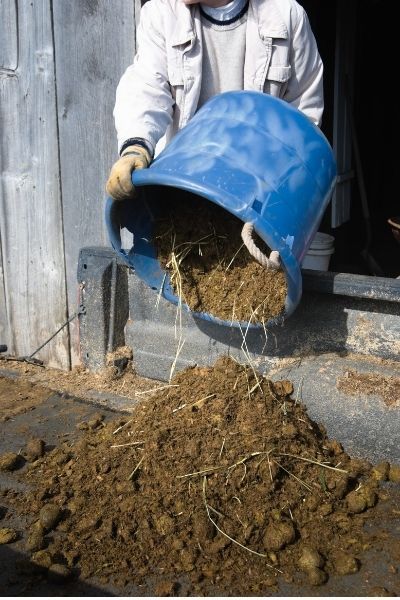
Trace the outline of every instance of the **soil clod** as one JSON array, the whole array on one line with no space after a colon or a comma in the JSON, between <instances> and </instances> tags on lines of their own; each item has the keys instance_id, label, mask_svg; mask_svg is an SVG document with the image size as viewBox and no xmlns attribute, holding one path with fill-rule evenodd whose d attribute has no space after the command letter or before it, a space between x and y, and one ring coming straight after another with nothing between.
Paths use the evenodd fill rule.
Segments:
<instances>
[{"instance_id":1,"label":"soil clod","mask_svg":"<svg viewBox=\"0 0 400 600\"><path fill-rule=\"evenodd\" d=\"M26 549L31 552L36 552L42 550L46 545L44 536L45 532L43 527L40 521L35 521L32 525L28 532L28 536L25 545Z\"/></svg>"},{"instance_id":2,"label":"soil clod","mask_svg":"<svg viewBox=\"0 0 400 600\"><path fill-rule=\"evenodd\" d=\"M28 441L25 450L25 457L29 462L33 462L44 455L45 449L45 442L41 439L35 438Z\"/></svg>"},{"instance_id":3,"label":"soil clod","mask_svg":"<svg viewBox=\"0 0 400 600\"><path fill-rule=\"evenodd\" d=\"M18 454L10 452L0 455L0 471L13 471L19 468L23 462L23 458Z\"/></svg>"},{"instance_id":4,"label":"soil clod","mask_svg":"<svg viewBox=\"0 0 400 600\"><path fill-rule=\"evenodd\" d=\"M400 465L391 464L390 466L389 473L389 480L392 482L399 484L400 482Z\"/></svg>"},{"instance_id":5,"label":"soil clod","mask_svg":"<svg viewBox=\"0 0 400 600\"><path fill-rule=\"evenodd\" d=\"M333 561L335 572L339 575L347 575L356 573L359 569L360 566L359 563L355 557L344 552L337 552L333 557Z\"/></svg>"},{"instance_id":6,"label":"soil clod","mask_svg":"<svg viewBox=\"0 0 400 600\"><path fill-rule=\"evenodd\" d=\"M308 579L309 583L314 586L318 586L322 585L327 582L328 577L327 573L321 569L316 567L313 567L307 571Z\"/></svg>"},{"instance_id":7,"label":"soil clod","mask_svg":"<svg viewBox=\"0 0 400 600\"><path fill-rule=\"evenodd\" d=\"M300 568L304 571L308 571L316 568L319 569L323 567L325 562L323 558L319 552L314 548L307 546L305 546L302 550L300 558L298 562Z\"/></svg>"},{"instance_id":8,"label":"soil clod","mask_svg":"<svg viewBox=\"0 0 400 600\"><path fill-rule=\"evenodd\" d=\"M3 545L11 543L17 540L18 538L18 534L14 529L10 528L0 528L0 545Z\"/></svg>"},{"instance_id":9,"label":"soil clod","mask_svg":"<svg viewBox=\"0 0 400 600\"><path fill-rule=\"evenodd\" d=\"M62 513L61 509L57 506L53 504L46 504L41 508L39 517L41 525L45 530L49 531L54 528L57 524L61 517Z\"/></svg>"}]
</instances>

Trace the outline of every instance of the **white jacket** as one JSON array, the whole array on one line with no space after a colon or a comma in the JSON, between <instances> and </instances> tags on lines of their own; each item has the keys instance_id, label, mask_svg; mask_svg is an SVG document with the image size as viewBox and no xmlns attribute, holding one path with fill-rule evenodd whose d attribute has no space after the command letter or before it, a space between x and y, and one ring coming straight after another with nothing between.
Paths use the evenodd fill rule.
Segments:
<instances>
[{"instance_id":1,"label":"white jacket","mask_svg":"<svg viewBox=\"0 0 400 600\"><path fill-rule=\"evenodd\" d=\"M186 6L181 0L151 0L142 7L137 36L138 50L132 65L127 68L117 88L114 113L119 149L125 141L131 138L143 138L153 150L162 136L166 142L193 117L196 111L201 87L202 63L202 38L199 5ZM246 54L244 68L244 89L263 91L283 99L302 111L316 124L320 125L323 109L323 66L307 16L303 8L294 0L250 0L246 34Z\"/></svg>"}]
</instances>

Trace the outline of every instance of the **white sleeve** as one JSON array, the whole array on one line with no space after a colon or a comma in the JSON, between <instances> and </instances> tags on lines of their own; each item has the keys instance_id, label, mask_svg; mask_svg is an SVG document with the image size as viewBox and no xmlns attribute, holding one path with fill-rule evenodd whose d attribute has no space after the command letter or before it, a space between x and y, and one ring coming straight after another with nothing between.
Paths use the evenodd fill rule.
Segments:
<instances>
[{"instance_id":1,"label":"white sleeve","mask_svg":"<svg viewBox=\"0 0 400 600\"><path fill-rule=\"evenodd\" d=\"M145 140L153 151L158 141L165 133L172 119L174 101L171 95L167 71L167 60L161 14L162 8L159 3L151 1L145 4L142 8L137 34L138 49L133 64L127 68L118 85L116 93L116 101L114 109L114 116L118 139L118 147L119 151L124 142L131 138L141 138Z\"/></svg>"},{"instance_id":2,"label":"white sleeve","mask_svg":"<svg viewBox=\"0 0 400 600\"><path fill-rule=\"evenodd\" d=\"M304 10L299 7L300 13L296 28L293 35L290 60L291 68L291 75L283 99L290 103L307 115L315 124L319 126L321 122L324 107L323 88L323 64L319 54L315 38L310 26L308 18Z\"/></svg>"}]
</instances>

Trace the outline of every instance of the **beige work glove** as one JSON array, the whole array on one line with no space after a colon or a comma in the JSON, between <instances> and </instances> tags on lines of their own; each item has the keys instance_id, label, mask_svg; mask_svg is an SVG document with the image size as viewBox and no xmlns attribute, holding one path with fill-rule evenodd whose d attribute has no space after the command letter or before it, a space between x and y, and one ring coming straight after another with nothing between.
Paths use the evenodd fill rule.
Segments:
<instances>
[{"instance_id":1,"label":"beige work glove","mask_svg":"<svg viewBox=\"0 0 400 600\"><path fill-rule=\"evenodd\" d=\"M106 186L106 193L116 200L124 200L133 197L135 191L132 182L132 172L137 169L147 168L151 162L151 158L146 149L141 146L135 145L126 147L123 152L119 160L116 161L112 167Z\"/></svg>"}]
</instances>

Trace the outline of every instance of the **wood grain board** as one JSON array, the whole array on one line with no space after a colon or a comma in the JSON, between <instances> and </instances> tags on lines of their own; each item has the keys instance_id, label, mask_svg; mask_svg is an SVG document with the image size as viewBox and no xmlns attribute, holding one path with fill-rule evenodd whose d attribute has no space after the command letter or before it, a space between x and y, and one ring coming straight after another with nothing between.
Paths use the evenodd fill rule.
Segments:
<instances>
[{"instance_id":1,"label":"wood grain board","mask_svg":"<svg viewBox=\"0 0 400 600\"><path fill-rule=\"evenodd\" d=\"M0 7L0 342L9 345L9 352L15 355L29 355L76 311L78 302L77 265L80 247L96 245L109 245L104 226L103 211L105 196L104 187L109 169L117 156L117 143L112 114L117 83L124 70L133 60L136 44L135 25L140 9L140 0L82 0L78 2L1 0ZM77 320L75 320L36 356L49 365L66 369L79 362L79 344Z\"/></svg>"},{"instance_id":2,"label":"wood grain board","mask_svg":"<svg viewBox=\"0 0 400 600\"><path fill-rule=\"evenodd\" d=\"M53 44L50 0L33 2L1 0L3 15L8 14L12 22L3 22L0 42L3 50L0 66L1 176L0 199L0 220L3 268L3 281L0 285L4 292L9 333L9 351L17 355L29 355L66 320L66 301L62 220L59 171ZM53 366L69 367L68 333L64 330L40 353L39 358Z\"/></svg>"}]
</instances>

